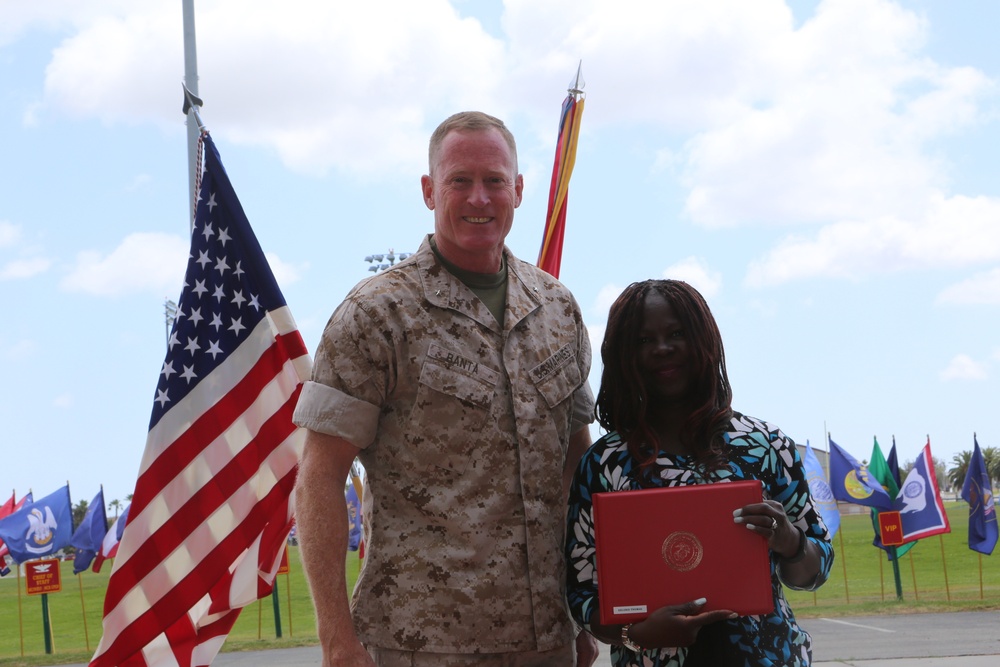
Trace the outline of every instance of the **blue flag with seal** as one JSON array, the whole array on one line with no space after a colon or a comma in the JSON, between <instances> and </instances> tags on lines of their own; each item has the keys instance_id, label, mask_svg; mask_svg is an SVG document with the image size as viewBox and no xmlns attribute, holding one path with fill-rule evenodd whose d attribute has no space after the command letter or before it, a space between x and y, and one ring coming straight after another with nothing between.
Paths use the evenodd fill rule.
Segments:
<instances>
[{"instance_id":1,"label":"blue flag with seal","mask_svg":"<svg viewBox=\"0 0 1000 667\"><path fill-rule=\"evenodd\" d=\"M18 511L0 521L0 537L9 549L10 557L17 563L52 555L61 549L69 545L72 534L72 513L69 489L68 484L57 491L23 507Z\"/></svg>"},{"instance_id":2,"label":"blue flag with seal","mask_svg":"<svg viewBox=\"0 0 1000 667\"><path fill-rule=\"evenodd\" d=\"M349 526L348 539L348 549L351 551L358 551L362 535L361 528L361 505L359 497L354 484L348 484L345 493L345 497L347 506Z\"/></svg>"},{"instance_id":3,"label":"blue flag with seal","mask_svg":"<svg viewBox=\"0 0 1000 667\"><path fill-rule=\"evenodd\" d=\"M929 439L904 481L895 502L895 507L900 513L904 543L938 534L950 532L950 525L938 487Z\"/></svg>"},{"instance_id":4,"label":"blue flag with seal","mask_svg":"<svg viewBox=\"0 0 1000 667\"><path fill-rule=\"evenodd\" d=\"M987 473L984 458L974 434L974 447L962 489L961 496L969 505L968 545L970 549L986 555L992 554L999 536L995 502L990 478Z\"/></svg>"},{"instance_id":5,"label":"blue flag with seal","mask_svg":"<svg viewBox=\"0 0 1000 667\"><path fill-rule=\"evenodd\" d=\"M73 573L78 574L87 569L101 548L102 543L107 532L107 519L102 488L94 498L88 508L84 518L72 536L70 543L76 550L74 561Z\"/></svg>"},{"instance_id":6,"label":"blue flag with seal","mask_svg":"<svg viewBox=\"0 0 1000 667\"><path fill-rule=\"evenodd\" d=\"M885 510L893 510L893 501L880 484L869 475L867 470L863 470L858 461L829 438L830 450L830 485L835 499Z\"/></svg>"},{"instance_id":7,"label":"blue flag with seal","mask_svg":"<svg viewBox=\"0 0 1000 667\"><path fill-rule=\"evenodd\" d=\"M841 518L836 502L821 465L815 453L807 440L803 462L812 500L824 522L832 539L839 529Z\"/></svg>"}]
</instances>

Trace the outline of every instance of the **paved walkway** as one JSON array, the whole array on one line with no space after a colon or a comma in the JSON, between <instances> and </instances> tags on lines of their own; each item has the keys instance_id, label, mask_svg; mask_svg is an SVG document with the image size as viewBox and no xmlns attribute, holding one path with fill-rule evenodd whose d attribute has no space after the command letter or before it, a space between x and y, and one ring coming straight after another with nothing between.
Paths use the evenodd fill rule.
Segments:
<instances>
[{"instance_id":1,"label":"paved walkway","mask_svg":"<svg viewBox=\"0 0 1000 667\"><path fill-rule=\"evenodd\" d=\"M317 646L299 648L237 653L221 653L213 663L214 667L316 667L320 662L320 652ZM842 660L813 662L813 667L997 667L1000 663L1000 655L876 659L864 660ZM609 664L609 652L606 650L596 663L596 667L605 667ZM73 664L64 667L87 667L82 664Z\"/></svg>"},{"instance_id":2,"label":"paved walkway","mask_svg":"<svg viewBox=\"0 0 1000 667\"><path fill-rule=\"evenodd\" d=\"M813 637L814 667L1000 667L1000 611L983 612L970 612L805 619L800 622ZM321 656L318 646L286 649L219 654L212 667L314 667L319 665ZM604 645L602 655L596 663L597 667L607 667L610 663L610 648ZM87 667L78 663L67 667Z\"/></svg>"}]
</instances>

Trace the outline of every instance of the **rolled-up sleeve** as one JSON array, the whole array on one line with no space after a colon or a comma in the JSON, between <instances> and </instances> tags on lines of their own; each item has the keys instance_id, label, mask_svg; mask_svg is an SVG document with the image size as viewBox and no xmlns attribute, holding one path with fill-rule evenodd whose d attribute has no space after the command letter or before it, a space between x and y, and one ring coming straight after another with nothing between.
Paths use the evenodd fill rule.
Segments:
<instances>
[{"instance_id":1,"label":"rolled-up sleeve","mask_svg":"<svg viewBox=\"0 0 1000 667\"><path fill-rule=\"evenodd\" d=\"M293 415L293 422L298 426L329 435L340 437L362 449L368 446L375 438L379 410L376 406L348 395L337 389L313 381L309 381L304 384Z\"/></svg>"},{"instance_id":2,"label":"rolled-up sleeve","mask_svg":"<svg viewBox=\"0 0 1000 667\"><path fill-rule=\"evenodd\" d=\"M391 361L391 346L387 344L382 327L371 317L370 312L350 296L335 311L325 329L315 357L311 380L304 385L293 415L293 421L296 425L329 435L341 437L362 450L374 441L382 405L385 399L385 388L390 382L389 369L395 366Z\"/></svg>"}]
</instances>

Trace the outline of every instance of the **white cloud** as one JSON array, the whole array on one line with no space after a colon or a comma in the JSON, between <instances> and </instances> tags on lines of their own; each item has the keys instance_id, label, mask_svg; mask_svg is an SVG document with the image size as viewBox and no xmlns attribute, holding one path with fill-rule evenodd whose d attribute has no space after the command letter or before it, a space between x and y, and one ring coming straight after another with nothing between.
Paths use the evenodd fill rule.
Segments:
<instances>
[{"instance_id":1,"label":"white cloud","mask_svg":"<svg viewBox=\"0 0 1000 667\"><path fill-rule=\"evenodd\" d=\"M48 258L37 257L24 257L8 260L0 266L0 281L13 280L28 278L47 271L53 263ZM23 235L20 226L0 219L0 248L16 248L21 245L20 251L24 254L27 249L22 246Z\"/></svg>"},{"instance_id":2,"label":"white cloud","mask_svg":"<svg viewBox=\"0 0 1000 667\"><path fill-rule=\"evenodd\" d=\"M1000 305L1000 268L996 268L989 271L977 274L965 280L950 286L941 292L936 299L938 303L975 304Z\"/></svg>"},{"instance_id":3,"label":"white cloud","mask_svg":"<svg viewBox=\"0 0 1000 667\"><path fill-rule=\"evenodd\" d=\"M29 339L23 339L7 346L5 341L0 341L0 348L4 357L11 360L22 361L31 357L38 351L39 346L36 341Z\"/></svg>"},{"instance_id":4,"label":"white cloud","mask_svg":"<svg viewBox=\"0 0 1000 667\"><path fill-rule=\"evenodd\" d=\"M280 290L300 280L302 274L308 270L309 266L308 262L303 263L296 265L287 263L280 259L276 254L269 252L265 252L265 256L277 283L278 283Z\"/></svg>"},{"instance_id":5,"label":"white cloud","mask_svg":"<svg viewBox=\"0 0 1000 667\"><path fill-rule=\"evenodd\" d=\"M621 293L625 289L615 284L608 284L601 288L598 293L591 310L594 313L601 316L605 321L611 306Z\"/></svg>"},{"instance_id":6,"label":"white cloud","mask_svg":"<svg viewBox=\"0 0 1000 667\"><path fill-rule=\"evenodd\" d=\"M950 361L948 365L940 374L941 380L985 380L988 376L985 366L964 354L958 354Z\"/></svg>"},{"instance_id":7,"label":"white cloud","mask_svg":"<svg viewBox=\"0 0 1000 667\"><path fill-rule=\"evenodd\" d=\"M118 296L145 292L161 296L179 293L189 251L189 240L179 236L160 233L135 233L126 237L119 246L106 256L94 251L79 252L75 268L60 283L60 288L70 292L80 292L102 296Z\"/></svg>"},{"instance_id":8,"label":"white cloud","mask_svg":"<svg viewBox=\"0 0 1000 667\"><path fill-rule=\"evenodd\" d=\"M985 99L998 85L977 69L941 65L925 55L929 27L921 16L888 0L822 0L805 23L797 26L787 2L778 0L651 3L645 0L505 0L499 35L488 33L478 21L461 16L465 3L442 0L332 3L321 0L288 0L277 13L264 0L207 0L198 4L197 23L200 86L208 124L226 128L227 140L271 148L293 169L318 173L336 168L360 177L377 177L382 170L422 170L427 132L446 112L478 107L533 127L542 143L552 142L553 90L562 91L582 58L589 97L583 133L604 126L650 128L645 167L658 179L682 179L687 217L701 226L808 226L750 267L747 284L764 285L812 276L845 277L926 266L939 247L946 265L967 265L996 258L1000 225L985 230L983 220L996 221L1000 201L956 195L949 190L950 167L932 149L938 141L983 121ZM178 63L183 62L179 10L175 5L104 0L88 13L63 0L54 3L61 10L17 9L7 32L13 34L33 22L76 26L48 63L43 108L31 108L31 119L53 112L99 118L108 123L154 123L180 133ZM962 219L964 209L976 209L977 220Z\"/></svg>"},{"instance_id":9,"label":"white cloud","mask_svg":"<svg viewBox=\"0 0 1000 667\"><path fill-rule=\"evenodd\" d=\"M32 258L28 259L23 259L13 260L0 267L0 281L20 279L28 278L44 272L48 270L52 264L51 260L44 258Z\"/></svg>"},{"instance_id":10,"label":"white cloud","mask_svg":"<svg viewBox=\"0 0 1000 667\"><path fill-rule=\"evenodd\" d=\"M684 281L691 285L701 293L707 301L719 293L722 285L722 277L720 273L711 270L701 259L692 256L684 259L670 266L663 271L664 278Z\"/></svg>"},{"instance_id":11,"label":"white cloud","mask_svg":"<svg viewBox=\"0 0 1000 667\"><path fill-rule=\"evenodd\" d=\"M136 175L131 182L125 187L125 191L132 192L143 190L152 182L152 177L148 174L142 173Z\"/></svg>"},{"instance_id":12,"label":"white cloud","mask_svg":"<svg viewBox=\"0 0 1000 667\"><path fill-rule=\"evenodd\" d=\"M71 408L75 403L75 397L71 394L63 394L54 398L52 405L57 408L64 409Z\"/></svg>"},{"instance_id":13,"label":"white cloud","mask_svg":"<svg viewBox=\"0 0 1000 667\"><path fill-rule=\"evenodd\" d=\"M15 245L19 240L21 236L20 227L9 222L8 221L0 220L0 248L10 247Z\"/></svg>"},{"instance_id":14,"label":"white cloud","mask_svg":"<svg viewBox=\"0 0 1000 667\"><path fill-rule=\"evenodd\" d=\"M777 284L806 277L829 277L852 278L865 274L940 267L958 267L1000 259L1000 198L954 196L947 199L937 194L926 203L927 210L918 219L902 220L893 216L839 222L823 227L813 239L800 236L788 237L765 256L750 263L746 278L747 285L754 286Z\"/></svg>"},{"instance_id":15,"label":"white cloud","mask_svg":"<svg viewBox=\"0 0 1000 667\"><path fill-rule=\"evenodd\" d=\"M198 3L197 22L200 96L206 101L202 116L209 126L225 127L230 141L274 147L290 167L317 172L333 166L362 172L396 166L426 152L426 112L433 110L435 122L443 113L473 106L495 106L504 59L503 44L483 31L478 21L463 19L446 0L389 0L378 3L331 3L324 0L288 0L277 13L269 1L219 0ZM57 48L46 74L46 101L53 107L72 114L100 117L107 122L153 122L180 130L180 80L178 63L183 63L183 39L178 6L170 3L132 5L126 12L107 14L86 24Z\"/></svg>"}]
</instances>

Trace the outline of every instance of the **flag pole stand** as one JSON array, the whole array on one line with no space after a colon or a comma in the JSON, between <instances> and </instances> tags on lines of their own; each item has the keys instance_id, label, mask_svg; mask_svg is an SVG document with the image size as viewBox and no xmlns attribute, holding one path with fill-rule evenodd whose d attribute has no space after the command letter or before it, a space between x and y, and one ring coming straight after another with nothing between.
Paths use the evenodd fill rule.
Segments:
<instances>
[{"instance_id":1,"label":"flag pole stand","mask_svg":"<svg viewBox=\"0 0 1000 667\"><path fill-rule=\"evenodd\" d=\"M903 601L903 596L897 551L896 546L890 546L890 552L893 564L894 577L896 589L897 601Z\"/></svg>"},{"instance_id":2,"label":"flag pole stand","mask_svg":"<svg viewBox=\"0 0 1000 667\"><path fill-rule=\"evenodd\" d=\"M43 628L45 651L47 655L51 655L53 652L51 626L49 615L48 594L43 592L41 595L41 602L43 621Z\"/></svg>"},{"instance_id":3,"label":"flag pole stand","mask_svg":"<svg viewBox=\"0 0 1000 667\"><path fill-rule=\"evenodd\" d=\"M290 588L290 566L289 568L289 572L286 572L286 595L288 610L288 616L289 636L294 637L292 618L292 612Z\"/></svg>"},{"instance_id":4,"label":"flag pole stand","mask_svg":"<svg viewBox=\"0 0 1000 667\"><path fill-rule=\"evenodd\" d=\"M84 597L82 582L82 574L78 573L77 575L79 586L81 605L83 624L85 635L85 642L87 651L90 652L89 638Z\"/></svg>"},{"instance_id":5,"label":"flag pole stand","mask_svg":"<svg viewBox=\"0 0 1000 667\"><path fill-rule=\"evenodd\" d=\"M275 633L277 638L282 638L281 618L279 597L278 592L278 578L276 575L273 582L272 592L271 595L274 614Z\"/></svg>"}]
</instances>

